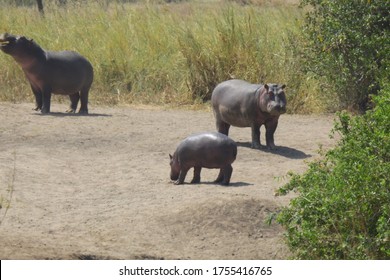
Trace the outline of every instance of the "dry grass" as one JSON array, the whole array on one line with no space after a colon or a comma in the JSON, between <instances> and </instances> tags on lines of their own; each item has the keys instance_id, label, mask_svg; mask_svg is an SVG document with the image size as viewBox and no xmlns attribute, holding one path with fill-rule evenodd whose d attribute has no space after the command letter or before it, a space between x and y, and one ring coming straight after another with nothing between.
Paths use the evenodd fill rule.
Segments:
<instances>
[{"instance_id":1,"label":"dry grass","mask_svg":"<svg viewBox=\"0 0 390 280\"><path fill-rule=\"evenodd\" d=\"M232 77L244 79L254 82L275 82L287 84L289 89L290 112L317 112L324 109L316 101L316 84L309 80L301 71L300 59L292 45L299 45L300 22L302 18L302 11L295 5L297 1L256 1L257 5L242 5L223 0L207 2L190 1L177 4L125 4L103 1L87 4L69 5L65 7L50 6L46 7L44 18L40 16L35 6L20 7L12 6L0 10L0 32L22 34L35 39L44 49L57 50L69 49L77 51L87 57L95 67L95 79L91 94L91 102L98 104L150 104L176 106L191 105L198 107L202 100L217 82ZM32 94L19 66L8 56L1 54L0 59L0 101L32 101Z\"/></svg>"}]
</instances>

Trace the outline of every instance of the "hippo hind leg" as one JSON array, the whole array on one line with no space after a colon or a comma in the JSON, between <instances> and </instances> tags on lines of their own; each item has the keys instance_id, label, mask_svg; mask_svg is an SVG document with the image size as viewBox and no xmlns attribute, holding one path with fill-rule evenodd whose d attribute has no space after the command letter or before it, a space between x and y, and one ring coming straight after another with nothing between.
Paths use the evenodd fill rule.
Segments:
<instances>
[{"instance_id":1,"label":"hippo hind leg","mask_svg":"<svg viewBox=\"0 0 390 280\"><path fill-rule=\"evenodd\" d=\"M260 125L254 124L251 127L251 131L252 139L251 148L256 149L261 149L260 136Z\"/></svg>"},{"instance_id":2,"label":"hippo hind leg","mask_svg":"<svg viewBox=\"0 0 390 280\"><path fill-rule=\"evenodd\" d=\"M222 168L221 168L218 176L216 180L215 179L215 183L220 183L223 185L229 185L231 176L232 174L233 169L231 165L230 164L226 166L225 166Z\"/></svg>"},{"instance_id":3,"label":"hippo hind leg","mask_svg":"<svg viewBox=\"0 0 390 280\"><path fill-rule=\"evenodd\" d=\"M80 97L80 96L79 92L77 92L71 95L69 95L70 101L70 106L68 110L65 112L70 113L76 113L76 111Z\"/></svg>"},{"instance_id":4,"label":"hippo hind leg","mask_svg":"<svg viewBox=\"0 0 390 280\"><path fill-rule=\"evenodd\" d=\"M217 131L220 133L225 134L223 135L228 135L230 126L231 125L227 123L222 121L222 120L216 122Z\"/></svg>"},{"instance_id":5,"label":"hippo hind leg","mask_svg":"<svg viewBox=\"0 0 390 280\"><path fill-rule=\"evenodd\" d=\"M88 87L84 88L80 91L80 99L81 105L80 107L79 114L88 114L88 97L89 93L90 85Z\"/></svg>"}]
</instances>

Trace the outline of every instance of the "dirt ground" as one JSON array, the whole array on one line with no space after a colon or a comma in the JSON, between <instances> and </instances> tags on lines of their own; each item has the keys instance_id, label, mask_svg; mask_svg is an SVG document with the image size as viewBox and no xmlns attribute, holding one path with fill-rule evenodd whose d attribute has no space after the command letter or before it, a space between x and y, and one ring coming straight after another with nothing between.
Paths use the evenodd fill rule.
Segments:
<instances>
[{"instance_id":1,"label":"dirt ground","mask_svg":"<svg viewBox=\"0 0 390 280\"><path fill-rule=\"evenodd\" d=\"M90 107L90 116L64 114L67 104L52 104L52 115L42 115L31 110L34 104L20 104L0 103L0 204L0 259L247 259L287 259L290 253L282 241L283 229L276 222L269 225L264 220L287 203L291 197L274 197L275 190L286 182L287 171L303 172L307 167L306 162L315 159L320 144L327 148L335 142L328 137L333 124L333 115L321 116L282 115L275 136L275 142L279 149L275 152L250 149L250 128L231 128L230 135L239 145L237 158L233 165L231 186L227 187L210 183L217 177L218 169L202 169L201 184L188 184L192 178L192 171L188 172L185 185L174 185L169 178L169 153L173 153L180 141L192 133L215 130L212 111L175 110L152 107ZM262 145L266 142L262 128Z\"/></svg>"}]
</instances>

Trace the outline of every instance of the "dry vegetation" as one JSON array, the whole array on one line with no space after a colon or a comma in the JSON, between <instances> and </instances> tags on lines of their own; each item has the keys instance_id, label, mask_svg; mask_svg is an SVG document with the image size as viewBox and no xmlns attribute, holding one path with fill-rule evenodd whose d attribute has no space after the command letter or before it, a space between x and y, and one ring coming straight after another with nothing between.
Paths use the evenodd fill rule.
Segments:
<instances>
[{"instance_id":1,"label":"dry vegetation","mask_svg":"<svg viewBox=\"0 0 390 280\"><path fill-rule=\"evenodd\" d=\"M24 35L33 39L46 49L53 50L69 49L77 51L84 55L93 63L95 70L95 80L91 95L91 101L96 104L151 103L161 105L176 106L200 104L208 97L215 84L222 80L234 77L256 82L276 82L288 84L289 112L307 113L323 111L325 108L319 95L317 82L303 72L300 56L300 26L303 12L297 7L297 1L262 1L258 0L246 5L239 1L192 1L170 4L133 3L125 4L119 1L94 1L90 3L69 1L66 7L47 5L44 18L40 16L35 6L17 6L9 4L6 9L0 9L0 31ZM0 55L0 100L13 102L32 101L32 94L18 65L8 56Z\"/></svg>"}]
</instances>

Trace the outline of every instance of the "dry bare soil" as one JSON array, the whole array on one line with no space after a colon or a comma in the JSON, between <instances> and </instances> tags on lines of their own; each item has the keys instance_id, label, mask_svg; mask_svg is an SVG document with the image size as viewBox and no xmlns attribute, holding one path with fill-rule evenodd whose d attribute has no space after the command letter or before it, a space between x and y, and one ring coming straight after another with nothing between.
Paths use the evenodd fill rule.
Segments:
<instances>
[{"instance_id":1,"label":"dry bare soil","mask_svg":"<svg viewBox=\"0 0 390 280\"><path fill-rule=\"evenodd\" d=\"M330 147L335 142L328 137L333 124L333 116L282 115L275 136L275 142L279 149L275 152L250 149L250 128L231 128L230 136L239 143L238 156L234 164L230 187L212 184L219 170L202 169L201 184L174 185L169 178L169 153L173 153L179 142L192 133L215 130L213 114L209 111L176 110L151 107L90 107L90 116L71 115L63 113L66 109L66 104L53 104L51 115L43 115L31 110L34 104L20 104L0 103L0 217L0 259L286 259L290 254L283 242L283 229L275 222L269 225L264 220L287 203L291 197L274 197L275 190L286 182L288 171L303 172L307 167L306 162L315 159L319 146ZM188 172L186 183L192 179L192 172ZM264 133L262 129L262 143L264 143Z\"/></svg>"}]
</instances>

